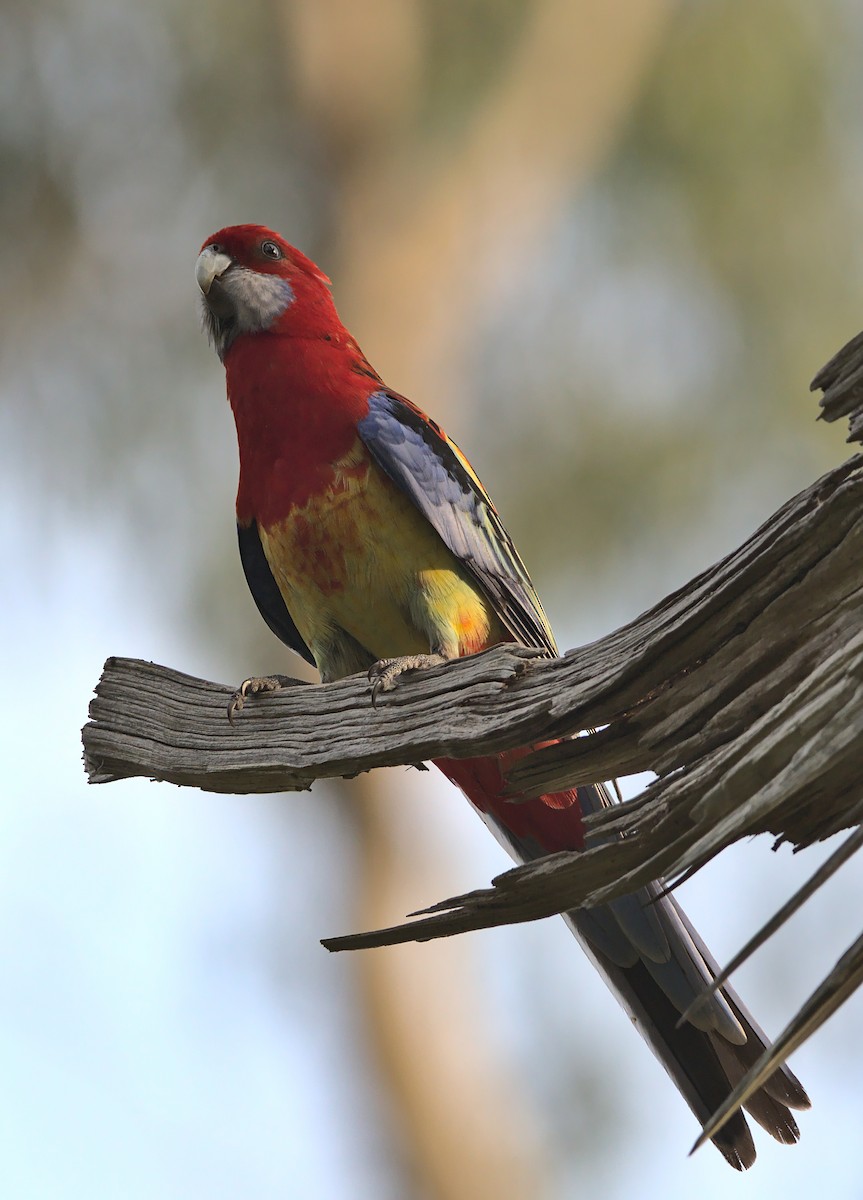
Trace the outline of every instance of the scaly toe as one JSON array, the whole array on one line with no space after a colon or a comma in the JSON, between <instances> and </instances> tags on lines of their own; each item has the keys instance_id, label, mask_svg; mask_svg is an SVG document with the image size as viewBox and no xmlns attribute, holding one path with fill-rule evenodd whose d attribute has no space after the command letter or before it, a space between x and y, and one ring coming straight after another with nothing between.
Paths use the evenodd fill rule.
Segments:
<instances>
[{"instance_id":1,"label":"scaly toe","mask_svg":"<svg viewBox=\"0 0 863 1200\"><path fill-rule=\"evenodd\" d=\"M281 675L275 675L264 677L248 677L233 694L228 704L227 711L229 721L233 726L237 714L243 710L247 698L256 694L278 690L289 682L289 677Z\"/></svg>"},{"instance_id":2,"label":"scaly toe","mask_svg":"<svg viewBox=\"0 0 863 1200\"><path fill-rule=\"evenodd\" d=\"M395 658L381 659L369 668L368 677L371 683L371 699L374 706L380 693L394 690L401 676L408 672L426 669L443 664L446 660L441 654L418 654Z\"/></svg>"}]
</instances>

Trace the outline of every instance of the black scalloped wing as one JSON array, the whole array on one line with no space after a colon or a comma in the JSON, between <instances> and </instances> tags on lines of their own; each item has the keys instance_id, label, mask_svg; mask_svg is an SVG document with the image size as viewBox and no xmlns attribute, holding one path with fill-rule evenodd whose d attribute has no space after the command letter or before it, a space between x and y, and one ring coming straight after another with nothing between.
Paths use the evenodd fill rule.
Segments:
<instances>
[{"instance_id":1,"label":"black scalloped wing","mask_svg":"<svg viewBox=\"0 0 863 1200\"><path fill-rule=\"evenodd\" d=\"M529 576L485 489L456 445L423 412L405 398L388 391L378 391L369 398L369 413L358 424L359 435L377 464L412 501L456 557L467 567L494 607L499 618L517 642L557 654L552 631Z\"/></svg>"}]
</instances>

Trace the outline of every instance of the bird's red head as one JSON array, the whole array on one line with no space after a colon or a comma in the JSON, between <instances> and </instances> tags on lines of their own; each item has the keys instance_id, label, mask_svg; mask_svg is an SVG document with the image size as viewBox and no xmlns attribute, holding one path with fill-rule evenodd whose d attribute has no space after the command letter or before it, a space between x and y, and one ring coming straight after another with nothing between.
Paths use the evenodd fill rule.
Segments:
<instances>
[{"instance_id":1,"label":"bird's red head","mask_svg":"<svg viewBox=\"0 0 863 1200\"><path fill-rule=\"evenodd\" d=\"M239 225L224 228L205 241L196 263L196 280L201 291L204 326L219 355L223 360L237 338L264 333L310 337L323 335L341 327L330 293L328 278L312 261L274 232L260 225Z\"/></svg>"}]
</instances>

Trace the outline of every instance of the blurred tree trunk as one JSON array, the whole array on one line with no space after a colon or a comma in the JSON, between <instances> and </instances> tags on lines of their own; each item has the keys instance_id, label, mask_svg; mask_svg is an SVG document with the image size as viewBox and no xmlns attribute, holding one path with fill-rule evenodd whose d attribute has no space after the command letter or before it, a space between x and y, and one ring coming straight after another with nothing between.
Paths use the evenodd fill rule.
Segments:
<instances>
[{"instance_id":1,"label":"blurred tree trunk","mask_svg":"<svg viewBox=\"0 0 863 1200\"><path fill-rule=\"evenodd\" d=\"M338 162L340 197L333 220L341 255L335 271L341 312L384 377L442 418L466 402L463 364L472 317L504 282L512 284L557 209L597 170L616 142L673 10L670 0L583 0L538 0L526 8L521 36L455 139L439 140L416 128L428 10L416 0L278 0L285 42L287 76ZM441 946L433 956L423 947L404 947L362 957L365 998L380 1065L403 1123L421 1194L448 1200L541 1196L546 1172L536 1125L516 1078L504 1078L467 962L470 943ZM390 923L422 901L445 892L438 869L396 794L411 786L409 775L390 773L350 784L362 790L363 927Z\"/></svg>"}]
</instances>

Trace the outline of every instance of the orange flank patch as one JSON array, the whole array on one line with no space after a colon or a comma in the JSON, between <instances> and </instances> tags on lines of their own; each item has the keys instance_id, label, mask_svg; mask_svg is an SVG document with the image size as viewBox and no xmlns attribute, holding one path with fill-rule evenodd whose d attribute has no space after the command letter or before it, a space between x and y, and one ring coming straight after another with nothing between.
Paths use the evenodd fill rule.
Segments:
<instances>
[{"instance_id":1,"label":"orange flank patch","mask_svg":"<svg viewBox=\"0 0 863 1200\"><path fill-rule=\"evenodd\" d=\"M325 678L334 678L350 669L338 641L344 632L375 659L441 650L453 658L508 638L486 597L470 575L408 498L370 460L359 441L335 466L331 484L280 520L260 529L261 541L271 569L295 623Z\"/></svg>"},{"instance_id":2,"label":"orange flank patch","mask_svg":"<svg viewBox=\"0 0 863 1200\"><path fill-rule=\"evenodd\" d=\"M498 622L484 596L474 584L465 586L463 569L456 571L451 567L422 569L418 574L419 592L433 612L442 616L448 625L459 656L476 652L498 641L505 640L506 636L501 629L493 639L490 635L493 628L498 629ZM452 564L457 561L450 556Z\"/></svg>"}]
</instances>

